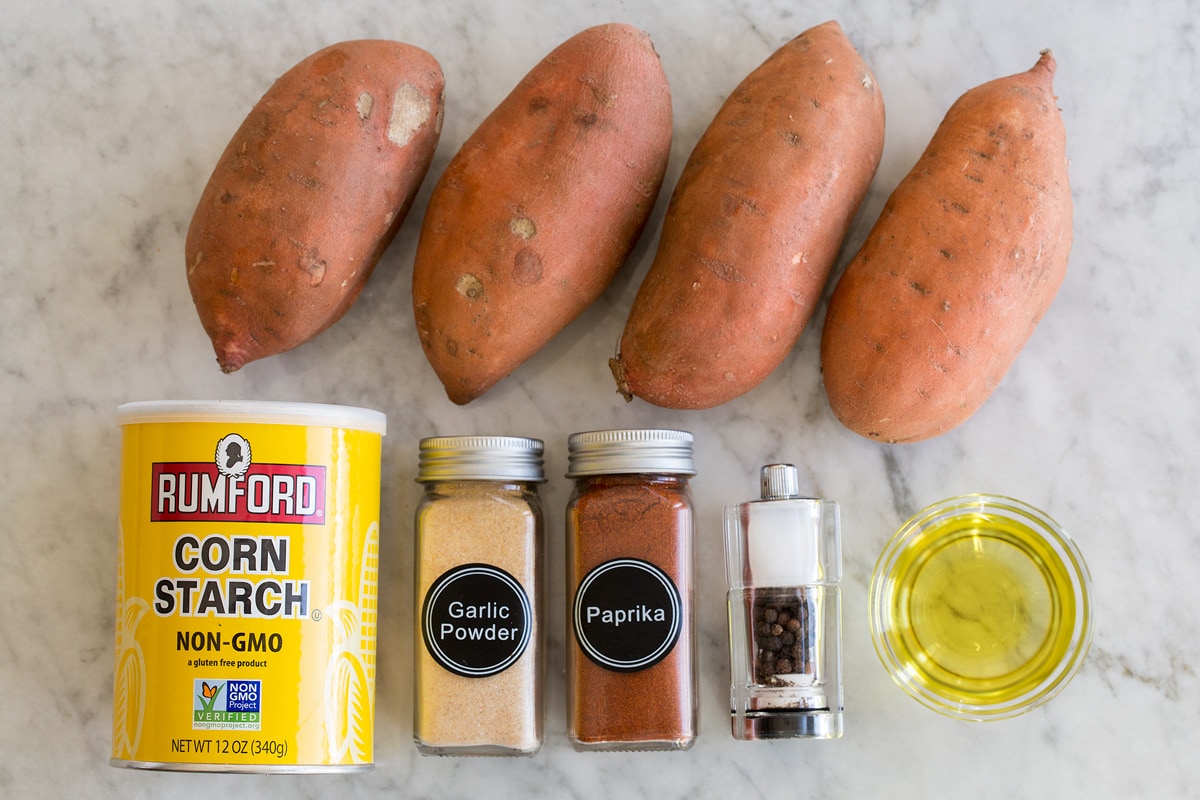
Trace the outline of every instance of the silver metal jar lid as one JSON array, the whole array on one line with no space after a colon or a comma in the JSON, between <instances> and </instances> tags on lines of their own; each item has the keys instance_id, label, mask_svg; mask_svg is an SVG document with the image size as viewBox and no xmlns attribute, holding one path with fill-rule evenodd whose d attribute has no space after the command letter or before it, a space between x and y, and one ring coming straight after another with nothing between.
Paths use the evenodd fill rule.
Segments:
<instances>
[{"instance_id":1,"label":"silver metal jar lid","mask_svg":"<svg viewBox=\"0 0 1200 800\"><path fill-rule=\"evenodd\" d=\"M693 436L690 432L675 430L603 430L572 434L568 439L568 478L609 474L658 473L696 475L693 454Z\"/></svg>"},{"instance_id":2,"label":"silver metal jar lid","mask_svg":"<svg viewBox=\"0 0 1200 800\"><path fill-rule=\"evenodd\" d=\"M417 482L468 480L508 481L526 483L539 483L545 480L543 463L544 443L538 439L521 437L472 435L468 436L431 437L420 440Z\"/></svg>"},{"instance_id":3,"label":"silver metal jar lid","mask_svg":"<svg viewBox=\"0 0 1200 800\"><path fill-rule=\"evenodd\" d=\"M792 464L776 463L763 466L760 473L760 496L762 500L796 499L800 497L798 469Z\"/></svg>"}]
</instances>

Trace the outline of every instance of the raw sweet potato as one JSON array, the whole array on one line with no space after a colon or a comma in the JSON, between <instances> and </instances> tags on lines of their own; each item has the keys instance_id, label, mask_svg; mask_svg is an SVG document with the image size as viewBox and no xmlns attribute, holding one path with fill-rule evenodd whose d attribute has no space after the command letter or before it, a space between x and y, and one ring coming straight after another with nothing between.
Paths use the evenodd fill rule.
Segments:
<instances>
[{"instance_id":1,"label":"raw sweet potato","mask_svg":"<svg viewBox=\"0 0 1200 800\"><path fill-rule=\"evenodd\" d=\"M249 362L293 348L325 330L348 310L405 217L432 159L441 130L444 82L440 66L430 54L414 46L380 39L339 43L312 54L279 78L249 113L220 158L195 210L186 241L187 276L196 307L224 372L233 372Z\"/></svg>"},{"instance_id":2,"label":"raw sweet potato","mask_svg":"<svg viewBox=\"0 0 1200 800\"><path fill-rule=\"evenodd\" d=\"M973 414L997 387L1052 301L1065 274L1072 237L1072 211L1064 127L1051 87L1056 64L1048 50L1029 72L995 80L966 92L950 109L918 162L890 197L873 229L837 284L830 301L823 332L821 354L824 386L835 415L852 431L884 442L908 442L929 438L954 428Z\"/></svg>"},{"instance_id":3,"label":"raw sweet potato","mask_svg":"<svg viewBox=\"0 0 1200 800\"><path fill-rule=\"evenodd\" d=\"M636 296L616 357L609 362L620 391L627 399L636 396L660 406L683 409L710 408L737 397L760 383L790 353L816 306L843 240L878 166L884 141L884 106L874 77L835 21L808 30L776 51L735 88L696 145L680 177L665 215L658 252Z\"/></svg>"},{"instance_id":4,"label":"raw sweet potato","mask_svg":"<svg viewBox=\"0 0 1200 800\"><path fill-rule=\"evenodd\" d=\"M670 147L672 120L668 82L648 34L624 24L607 24L579 32L538 63L465 142L435 186L424 219L415 260L412 291L417 330L425 353L453 403L468 404L525 361L595 300L615 276L642 231L662 183Z\"/></svg>"}]
</instances>

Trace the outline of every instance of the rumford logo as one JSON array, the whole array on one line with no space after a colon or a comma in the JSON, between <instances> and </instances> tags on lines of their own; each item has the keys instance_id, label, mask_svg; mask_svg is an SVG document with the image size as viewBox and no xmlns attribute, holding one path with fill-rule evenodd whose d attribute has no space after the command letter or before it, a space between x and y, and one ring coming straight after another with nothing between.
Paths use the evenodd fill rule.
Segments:
<instances>
[{"instance_id":1,"label":"rumford logo","mask_svg":"<svg viewBox=\"0 0 1200 800\"><path fill-rule=\"evenodd\" d=\"M325 515L325 467L317 465L264 464L253 463L250 443L243 436L233 433L219 439L212 462L157 462L152 465L152 485L151 522L183 521L266 522L323 524Z\"/></svg>"}]
</instances>

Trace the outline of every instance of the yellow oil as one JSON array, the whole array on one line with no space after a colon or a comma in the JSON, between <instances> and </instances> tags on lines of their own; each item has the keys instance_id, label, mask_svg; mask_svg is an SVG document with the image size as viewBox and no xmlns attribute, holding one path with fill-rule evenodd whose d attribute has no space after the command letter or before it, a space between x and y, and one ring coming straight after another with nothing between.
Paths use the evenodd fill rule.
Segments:
<instances>
[{"instance_id":1,"label":"yellow oil","mask_svg":"<svg viewBox=\"0 0 1200 800\"><path fill-rule=\"evenodd\" d=\"M974 705L1007 703L1037 687L1052 674L1069 648L1077 612L1069 572L1057 553L1034 531L1016 520L984 514L968 514L948 518L925 529L900 555L892 571L892 598L886 605L893 610L889 636L896 655L918 684L949 701Z\"/></svg>"}]
</instances>

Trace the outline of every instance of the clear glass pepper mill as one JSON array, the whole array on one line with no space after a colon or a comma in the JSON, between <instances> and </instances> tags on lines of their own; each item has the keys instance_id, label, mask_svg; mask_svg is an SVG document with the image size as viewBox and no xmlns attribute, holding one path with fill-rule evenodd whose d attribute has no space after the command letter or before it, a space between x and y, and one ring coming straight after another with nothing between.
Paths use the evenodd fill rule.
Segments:
<instances>
[{"instance_id":1,"label":"clear glass pepper mill","mask_svg":"<svg viewBox=\"0 0 1200 800\"><path fill-rule=\"evenodd\" d=\"M791 464L770 464L761 469L761 499L724 508L730 642L732 733L738 739L807 738L838 738L843 733L843 698L841 676L840 581L841 573L839 506L833 501L800 497L797 469Z\"/></svg>"}]
</instances>

